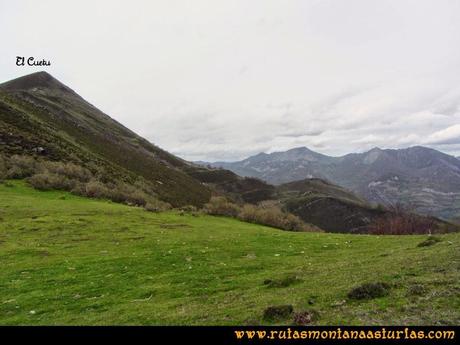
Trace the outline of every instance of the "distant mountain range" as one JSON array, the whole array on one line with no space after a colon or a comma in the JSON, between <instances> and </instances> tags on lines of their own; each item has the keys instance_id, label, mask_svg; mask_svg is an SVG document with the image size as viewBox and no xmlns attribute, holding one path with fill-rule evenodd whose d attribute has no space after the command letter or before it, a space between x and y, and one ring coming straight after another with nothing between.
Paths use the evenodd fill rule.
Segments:
<instances>
[{"instance_id":1,"label":"distant mountain range","mask_svg":"<svg viewBox=\"0 0 460 345\"><path fill-rule=\"evenodd\" d=\"M283 152L277 152L269 154L261 153L238 162L222 162L208 163L212 166L228 169L242 176L255 177L276 185L308 178L319 178L329 181L352 191L370 202L392 205L400 203L422 214L432 215L446 219L460 218L460 159L429 148L417 146L403 149L384 149L376 148L363 153L354 153L339 157L332 157L315 152L305 147L296 148Z\"/></svg>"}]
</instances>

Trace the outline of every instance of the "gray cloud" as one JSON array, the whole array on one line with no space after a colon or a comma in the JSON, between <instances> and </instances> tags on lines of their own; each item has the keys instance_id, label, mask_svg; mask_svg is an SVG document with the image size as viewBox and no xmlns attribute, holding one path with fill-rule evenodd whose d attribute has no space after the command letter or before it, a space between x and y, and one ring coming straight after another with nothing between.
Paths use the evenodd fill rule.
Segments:
<instances>
[{"instance_id":1,"label":"gray cloud","mask_svg":"<svg viewBox=\"0 0 460 345\"><path fill-rule=\"evenodd\" d=\"M296 138L308 136L317 136L321 135L324 131L320 130L313 130L307 131L309 130L303 131L304 130L299 131L293 130L291 131L285 132L279 135L281 137L289 137Z\"/></svg>"},{"instance_id":2,"label":"gray cloud","mask_svg":"<svg viewBox=\"0 0 460 345\"><path fill-rule=\"evenodd\" d=\"M51 60L52 66L47 70L111 116L161 147L189 160L235 160L263 151L267 152L284 150L297 146L308 146L327 154L338 155L353 151L363 151L372 147L400 147L423 144L460 156L457 127L460 120L460 2L455 0L320 0L252 0L216 1L212 0L100 1L81 0L69 3L56 0L42 0L39 7L32 1L0 2L0 29L2 33L2 53L0 57L0 78L6 80L32 72L36 68L19 68L14 65L16 55L30 55Z\"/></svg>"}]
</instances>

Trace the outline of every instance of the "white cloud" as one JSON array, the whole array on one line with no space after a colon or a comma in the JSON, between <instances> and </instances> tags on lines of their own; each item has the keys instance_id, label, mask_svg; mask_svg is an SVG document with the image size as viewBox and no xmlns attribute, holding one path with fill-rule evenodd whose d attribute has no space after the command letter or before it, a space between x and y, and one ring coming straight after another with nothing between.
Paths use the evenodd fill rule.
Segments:
<instances>
[{"instance_id":1,"label":"white cloud","mask_svg":"<svg viewBox=\"0 0 460 345\"><path fill-rule=\"evenodd\" d=\"M353 140L353 143L360 144L374 144L378 142L382 142L384 139L381 137L371 134L370 134L355 140Z\"/></svg>"},{"instance_id":2,"label":"white cloud","mask_svg":"<svg viewBox=\"0 0 460 345\"><path fill-rule=\"evenodd\" d=\"M425 142L428 144L442 144L446 145L455 144L460 144L460 124L458 124L446 128L442 130L433 133L429 136Z\"/></svg>"}]
</instances>

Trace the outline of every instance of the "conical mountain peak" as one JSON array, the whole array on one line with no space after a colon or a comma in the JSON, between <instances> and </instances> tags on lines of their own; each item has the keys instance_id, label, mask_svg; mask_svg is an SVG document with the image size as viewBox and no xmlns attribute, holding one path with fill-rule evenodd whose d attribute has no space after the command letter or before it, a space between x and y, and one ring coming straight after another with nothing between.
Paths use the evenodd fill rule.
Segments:
<instances>
[{"instance_id":1,"label":"conical mountain peak","mask_svg":"<svg viewBox=\"0 0 460 345\"><path fill-rule=\"evenodd\" d=\"M48 73L44 71L40 71L11 80L4 83L0 84L0 89L11 91L31 90L36 89L54 90L57 91L75 93L70 88L65 85Z\"/></svg>"}]
</instances>

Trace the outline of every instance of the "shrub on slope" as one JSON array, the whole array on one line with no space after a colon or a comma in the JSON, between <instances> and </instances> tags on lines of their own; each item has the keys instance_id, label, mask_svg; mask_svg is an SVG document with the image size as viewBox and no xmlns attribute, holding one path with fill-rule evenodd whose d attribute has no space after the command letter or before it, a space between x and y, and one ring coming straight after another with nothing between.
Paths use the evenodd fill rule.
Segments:
<instances>
[{"instance_id":1,"label":"shrub on slope","mask_svg":"<svg viewBox=\"0 0 460 345\"><path fill-rule=\"evenodd\" d=\"M212 197L209 203L205 204L204 210L207 214L233 217L247 222L270 226L284 230L295 231L319 231L320 229L305 223L298 217L282 210L279 206L277 202L268 201L259 203L258 205L248 204L238 205L229 201L224 197Z\"/></svg>"},{"instance_id":2,"label":"shrub on slope","mask_svg":"<svg viewBox=\"0 0 460 345\"><path fill-rule=\"evenodd\" d=\"M115 202L131 205L144 206L149 205L147 210L154 210L159 211L171 208L170 204L159 201L149 184L144 181L139 180L132 185L118 180L109 180L100 171L96 177L90 170L72 163L45 161L37 160L29 156L21 156L15 155L9 158L5 157L1 158L0 163L0 178L26 178L27 182L35 188L39 190L64 190L79 195L94 198L108 199Z\"/></svg>"}]
</instances>

